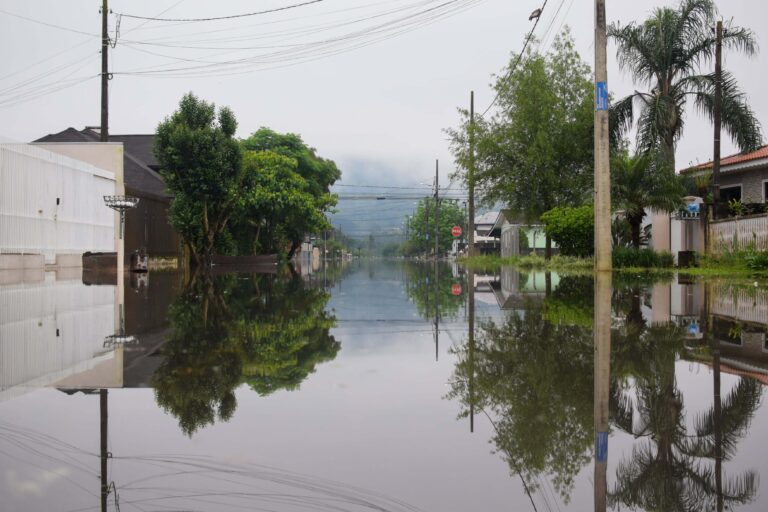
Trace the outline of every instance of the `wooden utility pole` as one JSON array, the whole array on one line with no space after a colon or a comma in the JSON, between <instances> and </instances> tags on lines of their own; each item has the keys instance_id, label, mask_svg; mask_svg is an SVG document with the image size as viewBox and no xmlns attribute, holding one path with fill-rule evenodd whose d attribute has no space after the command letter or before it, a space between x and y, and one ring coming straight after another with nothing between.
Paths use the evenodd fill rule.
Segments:
<instances>
[{"instance_id":1,"label":"wooden utility pole","mask_svg":"<svg viewBox=\"0 0 768 512\"><path fill-rule=\"evenodd\" d=\"M721 162L721 148L722 100L722 46L723 28L722 21L718 21L716 28L715 80L714 119L714 139L712 180L713 204L713 216L717 219L718 205L720 201L720 187L719 183Z\"/></svg>"},{"instance_id":2,"label":"wooden utility pole","mask_svg":"<svg viewBox=\"0 0 768 512\"><path fill-rule=\"evenodd\" d=\"M435 201L435 242L434 247L435 257L436 261L439 257L439 214L439 180L438 176L439 162L440 161L436 160L435 175L435 195L434 193Z\"/></svg>"},{"instance_id":3,"label":"wooden utility pole","mask_svg":"<svg viewBox=\"0 0 768 512\"><path fill-rule=\"evenodd\" d=\"M100 405L100 476L101 490L100 494L101 500L101 508L102 512L107 512L107 502L109 491L108 477L107 473L109 453L108 452L108 393L107 389L99 389Z\"/></svg>"},{"instance_id":4,"label":"wooden utility pole","mask_svg":"<svg viewBox=\"0 0 768 512\"><path fill-rule=\"evenodd\" d=\"M425 244L425 249L424 253L425 259L428 257L429 249L429 200L428 196L425 200L425 209L424 222Z\"/></svg>"},{"instance_id":5,"label":"wooden utility pole","mask_svg":"<svg viewBox=\"0 0 768 512\"><path fill-rule=\"evenodd\" d=\"M109 46L108 25L108 0L102 0L102 7L101 11L102 17L102 37L101 60L102 67L101 72L101 111L100 142L108 142L108 82L109 78L108 69L108 50Z\"/></svg>"},{"instance_id":6,"label":"wooden utility pole","mask_svg":"<svg viewBox=\"0 0 768 512\"><path fill-rule=\"evenodd\" d=\"M468 211L467 228L468 234L467 238L468 242L468 256L471 257L475 255L474 224L475 211L474 194L475 165L474 150L474 134L475 130L474 111L474 91L471 91L470 100L469 144L468 169L467 181L468 193Z\"/></svg>"},{"instance_id":7,"label":"wooden utility pole","mask_svg":"<svg viewBox=\"0 0 768 512\"><path fill-rule=\"evenodd\" d=\"M594 182L595 194L594 207L595 213L594 232L595 254L595 271L610 271L612 266L611 227L610 166L609 129L609 105L607 79L607 46L605 0L595 0L595 102L594 147L595 159Z\"/></svg>"}]
</instances>

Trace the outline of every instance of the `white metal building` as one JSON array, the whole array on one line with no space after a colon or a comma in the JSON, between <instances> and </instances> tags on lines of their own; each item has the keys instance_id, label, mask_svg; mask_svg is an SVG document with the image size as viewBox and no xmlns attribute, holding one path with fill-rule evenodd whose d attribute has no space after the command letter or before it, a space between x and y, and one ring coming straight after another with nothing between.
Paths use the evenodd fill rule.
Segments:
<instances>
[{"instance_id":1,"label":"white metal building","mask_svg":"<svg viewBox=\"0 0 768 512\"><path fill-rule=\"evenodd\" d=\"M117 173L30 144L14 143L0 143L0 268L20 268L44 265L79 266L82 254L87 251L100 252L112 252L116 251L115 230L115 214L104 205L103 196L119 193Z\"/></svg>"}]
</instances>

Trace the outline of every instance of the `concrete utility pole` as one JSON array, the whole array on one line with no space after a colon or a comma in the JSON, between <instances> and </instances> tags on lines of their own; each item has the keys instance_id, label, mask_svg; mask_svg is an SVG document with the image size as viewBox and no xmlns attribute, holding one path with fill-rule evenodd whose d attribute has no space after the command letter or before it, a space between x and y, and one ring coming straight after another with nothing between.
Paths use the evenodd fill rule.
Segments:
<instances>
[{"instance_id":1,"label":"concrete utility pole","mask_svg":"<svg viewBox=\"0 0 768 512\"><path fill-rule=\"evenodd\" d=\"M102 17L102 25L101 70L101 115L100 138L100 142L108 142L108 82L109 78L108 69L108 50L109 46L108 25L108 0L102 0L102 7L101 11Z\"/></svg>"},{"instance_id":2,"label":"concrete utility pole","mask_svg":"<svg viewBox=\"0 0 768 512\"><path fill-rule=\"evenodd\" d=\"M595 164L594 178L595 198L594 202L595 212L594 232L595 254L595 271L610 271L612 266L611 227L610 170L609 127L609 107L607 77L607 46L605 0L595 0L595 102L594 142Z\"/></svg>"},{"instance_id":3,"label":"concrete utility pole","mask_svg":"<svg viewBox=\"0 0 768 512\"><path fill-rule=\"evenodd\" d=\"M475 208L474 197L475 160L474 157L474 133L475 129L474 114L474 91L471 90L470 101L469 145L468 172L467 180L468 194L468 215L467 224L468 256L473 257L475 254L474 225Z\"/></svg>"},{"instance_id":4,"label":"concrete utility pole","mask_svg":"<svg viewBox=\"0 0 768 512\"><path fill-rule=\"evenodd\" d=\"M108 459L108 393L107 389L99 389L100 405L100 476L101 490L100 494L101 500L101 511L107 512L107 502L109 491L109 487L107 475Z\"/></svg>"},{"instance_id":5,"label":"concrete utility pole","mask_svg":"<svg viewBox=\"0 0 768 512\"><path fill-rule=\"evenodd\" d=\"M712 173L713 205L713 217L717 219L718 206L720 199L720 187L719 183L721 162L721 148L722 100L722 46L723 28L722 21L718 21L716 28L715 81L714 128L713 168Z\"/></svg>"}]
</instances>

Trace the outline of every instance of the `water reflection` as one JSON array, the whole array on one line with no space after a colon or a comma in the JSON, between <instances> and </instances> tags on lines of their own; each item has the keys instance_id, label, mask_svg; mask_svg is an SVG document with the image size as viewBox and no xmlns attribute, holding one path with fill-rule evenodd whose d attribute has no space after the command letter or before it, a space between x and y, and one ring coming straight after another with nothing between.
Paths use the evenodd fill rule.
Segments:
<instances>
[{"instance_id":1,"label":"water reflection","mask_svg":"<svg viewBox=\"0 0 768 512\"><path fill-rule=\"evenodd\" d=\"M726 471L724 466L736 455L738 442L749 434L750 423L761 402L762 383L754 378L741 378L721 397L722 354L728 353L729 373L766 378L766 325L755 326L756 306L766 299L764 292L686 281L661 283L622 278L612 286L611 276L567 276L544 279L551 284L535 294L525 294L526 284L536 280L521 273L503 303L512 306L504 320L480 322L477 333L471 327L465 342L455 350L458 357L448 397L461 403L460 418L480 410L494 428L493 444L534 504L536 494L545 502L550 483L567 505L577 477L594 458L594 510L630 508L640 510L722 510L752 502L757 495L757 474L750 468ZM676 364L680 359L701 362L712 367L713 385L709 408L689 413L676 379ZM608 443L620 431L632 436L631 450L615 456L609 473ZM502 288L501 279L497 277L491 287Z\"/></svg>"},{"instance_id":2,"label":"water reflection","mask_svg":"<svg viewBox=\"0 0 768 512\"><path fill-rule=\"evenodd\" d=\"M328 331L335 323L334 318L324 310L330 295L321 289L310 289L299 276L280 278L270 275L248 275L230 274L217 276L198 276L168 308L172 331L161 350L162 362L151 379L158 405L178 418L180 428L188 435L216 421L228 421L234 413L237 405L234 390L244 381L260 395L267 395L279 389L296 389L318 364L333 359L341 346Z\"/></svg>"}]
</instances>

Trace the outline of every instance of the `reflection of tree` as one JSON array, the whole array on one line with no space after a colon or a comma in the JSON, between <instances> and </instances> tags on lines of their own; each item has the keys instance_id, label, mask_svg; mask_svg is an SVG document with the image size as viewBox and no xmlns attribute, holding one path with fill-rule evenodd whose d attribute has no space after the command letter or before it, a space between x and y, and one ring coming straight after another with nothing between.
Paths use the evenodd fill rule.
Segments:
<instances>
[{"instance_id":1,"label":"reflection of tree","mask_svg":"<svg viewBox=\"0 0 768 512\"><path fill-rule=\"evenodd\" d=\"M591 327L593 323L594 310L592 297L594 284L592 275L565 275L560 277L560 281L555 289L545 300L544 316L547 321L557 324L567 324L585 327Z\"/></svg>"},{"instance_id":2,"label":"reflection of tree","mask_svg":"<svg viewBox=\"0 0 768 512\"><path fill-rule=\"evenodd\" d=\"M434 264L427 264L405 263L404 268L406 275L406 291L410 300L415 303L419 315L425 319L454 317L464 306L466 299L466 293L464 279L457 279L453 277L451 266L439 262L437 281L435 279ZM452 295L452 287L453 283L461 283L463 289L459 295Z\"/></svg>"},{"instance_id":3,"label":"reflection of tree","mask_svg":"<svg viewBox=\"0 0 768 512\"><path fill-rule=\"evenodd\" d=\"M303 281L296 277L287 280L272 276L197 276L169 309L170 319L174 329L162 349L163 361L153 377L157 404L178 418L181 429L188 435L207 425L230 419L236 408L235 388L245 380L262 395L280 388L296 389L301 381L313 371L316 363L334 358L340 346L328 333L335 320L324 311L329 295L321 290L305 289Z\"/></svg>"},{"instance_id":4,"label":"reflection of tree","mask_svg":"<svg viewBox=\"0 0 768 512\"><path fill-rule=\"evenodd\" d=\"M736 442L744 436L752 416L759 403L761 391L758 382L743 378L723 401L720 415L711 409L696 419L691 430L686 427L683 397L677 387L675 377L675 355L682 347L682 329L674 326L664 326L641 329L637 341L644 354L642 368L638 368L632 389L615 388L611 409L615 426L634 436L647 438L633 449L632 456L618 465L615 489L609 494L609 501L613 507L625 506L651 510L689 511L711 509L718 498L729 504L746 503L754 497L756 490L755 474L748 471L722 484L720 494L716 482L716 475L711 463L719 449L726 461L733 456ZM628 331L634 339L639 330L630 325Z\"/></svg>"},{"instance_id":5,"label":"reflection of tree","mask_svg":"<svg viewBox=\"0 0 768 512\"><path fill-rule=\"evenodd\" d=\"M474 352L474 370L473 389L469 390L470 361L463 357L457 364L449 398L458 398L465 407L461 415L466 416L473 395L474 406L495 418L496 433L493 441L515 474L520 474L528 488L536 489L538 476L552 473L554 484L564 500L568 500L575 476L589 460L589 449L593 440L593 360L592 331L578 326L554 325L544 320L540 310L528 308L524 314L513 313L500 328L489 322L481 326Z\"/></svg>"}]
</instances>

